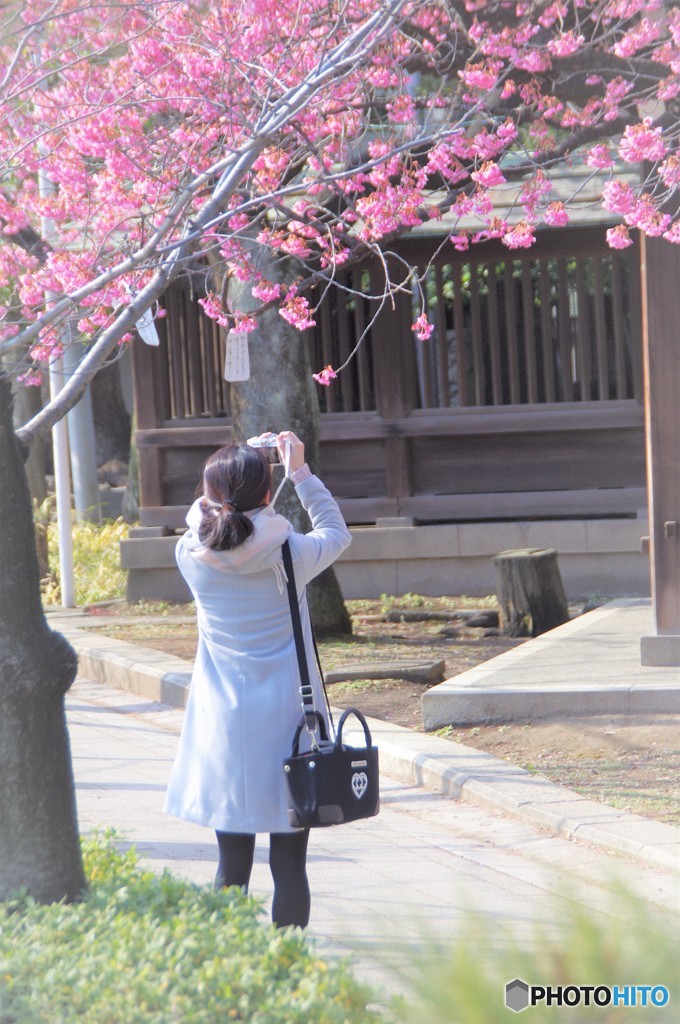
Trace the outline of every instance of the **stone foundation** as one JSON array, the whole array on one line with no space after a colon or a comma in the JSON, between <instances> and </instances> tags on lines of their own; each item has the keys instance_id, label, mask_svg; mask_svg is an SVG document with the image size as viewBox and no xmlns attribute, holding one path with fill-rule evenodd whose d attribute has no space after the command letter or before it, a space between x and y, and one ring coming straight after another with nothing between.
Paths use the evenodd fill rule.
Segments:
<instances>
[{"instance_id":1,"label":"stone foundation","mask_svg":"<svg viewBox=\"0 0 680 1024\"><path fill-rule=\"evenodd\" d=\"M492 557L502 550L521 547L554 547L558 552L560 570L568 601L575 602L601 597L649 596L650 590L648 557L641 552L641 537L648 532L646 519L616 519L472 524L368 526L352 528L353 543L334 566L344 598L378 598L383 594L399 596L409 592L432 596L451 594L486 596L495 592L496 582ZM121 546L121 561L128 574L128 600L152 600L187 601L190 594L174 563L175 536L160 536L157 528L135 528Z\"/></svg>"}]
</instances>

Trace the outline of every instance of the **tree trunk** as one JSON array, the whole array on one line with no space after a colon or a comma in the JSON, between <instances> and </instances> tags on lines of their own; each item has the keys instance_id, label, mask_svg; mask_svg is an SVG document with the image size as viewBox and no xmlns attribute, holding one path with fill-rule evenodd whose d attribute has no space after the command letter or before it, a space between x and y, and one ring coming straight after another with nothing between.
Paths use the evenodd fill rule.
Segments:
<instances>
[{"instance_id":1,"label":"tree trunk","mask_svg":"<svg viewBox=\"0 0 680 1024\"><path fill-rule=\"evenodd\" d=\"M493 559L497 576L497 595L501 609L501 625L506 635L515 637L524 636L535 637L569 620L568 608L557 560L557 552L553 549L519 549L502 552Z\"/></svg>"},{"instance_id":2,"label":"tree trunk","mask_svg":"<svg viewBox=\"0 0 680 1024\"><path fill-rule=\"evenodd\" d=\"M30 445L30 453L25 463L25 470L29 485L31 499L36 501L38 505L42 504L47 496L45 446L42 438L38 438ZM18 383L14 396L14 423L16 428L25 425L42 407L42 395L39 387L29 387Z\"/></svg>"},{"instance_id":3,"label":"tree trunk","mask_svg":"<svg viewBox=\"0 0 680 1024\"><path fill-rule=\"evenodd\" d=\"M231 401L234 437L243 440L268 430L276 432L291 429L305 442L305 458L313 472L318 470L319 450L319 405L312 376L306 337L288 323L273 309L259 318L257 329L248 334L251 375L248 381L231 384ZM316 632L320 635L348 635L352 625L332 566L310 583L308 590L310 612ZM292 486L288 483L277 500L277 507L300 532L308 532L310 524ZM228 297L230 309L247 312L257 305L251 294L251 284L232 279L229 284ZM291 276L292 265L283 270L273 265L266 253L258 245L261 270L269 281L285 283Z\"/></svg>"},{"instance_id":4,"label":"tree trunk","mask_svg":"<svg viewBox=\"0 0 680 1024\"><path fill-rule=\"evenodd\" d=\"M0 779L0 901L23 887L39 901L74 900L85 888L78 833L74 786L63 698L76 675L77 659L64 637L48 628L40 601L38 568L29 493L22 456L13 430L11 388L7 378L0 375L0 513L3 527L0 533Z\"/></svg>"},{"instance_id":5,"label":"tree trunk","mask_svg":"<svg viewBox=\"0 0 680 1024\"><path fill-rule=\"evenodd\" d=\"M94 417L94 432L96 447L96 459L98 467L113 460L128 461L130 444L131 416L127 402L127 381L123 381L123 374L129 373L129 353L126 358L117 357L115 362L105 364L90 384Z\"/></svg>"}]
</instances>

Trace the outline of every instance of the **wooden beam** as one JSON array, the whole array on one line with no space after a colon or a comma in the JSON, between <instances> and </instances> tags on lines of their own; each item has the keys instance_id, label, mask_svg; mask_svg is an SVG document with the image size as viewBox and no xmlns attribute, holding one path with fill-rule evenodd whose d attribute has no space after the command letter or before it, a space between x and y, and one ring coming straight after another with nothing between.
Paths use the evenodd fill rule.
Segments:
<instances>
[{"instance_id":1,"label":"wooden beam","mask_svg":"<svg viewBox=\"0 0 680 1024\"><path fill-rule=\"evenodd\" d=\"M680 665L680 442L680 348L677 335L678 299L680 292L680 249L662 239L643 237L641 249L644 372L650 535L651 581L656 635L676 637L676 659L665 663Z\"/></svg>"}]
</instances>

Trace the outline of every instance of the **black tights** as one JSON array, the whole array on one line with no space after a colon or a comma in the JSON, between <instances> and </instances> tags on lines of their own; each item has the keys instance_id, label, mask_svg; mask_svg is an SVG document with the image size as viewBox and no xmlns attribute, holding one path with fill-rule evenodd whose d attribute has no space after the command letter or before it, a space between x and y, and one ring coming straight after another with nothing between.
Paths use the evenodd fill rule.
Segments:
<instances>
[{"instance_id":1,"label":"black tights","mask_svg":"<svg viewBox=\"0 0 680 1024\"><path fill-rule=\"evenodd\" d=\"M310 893L306 870L306 857L309 834L309 829L290 833L270 833L270 846L269 863L274 882L274 894L272 908L272 921L278 928L293 925L307 927L310 914ZM217 888L238 886L247 891L253 863L256 835L243 833L228 833L216 831L219 850L219 860L215 884Z\"/></svg>"}]
</instances>

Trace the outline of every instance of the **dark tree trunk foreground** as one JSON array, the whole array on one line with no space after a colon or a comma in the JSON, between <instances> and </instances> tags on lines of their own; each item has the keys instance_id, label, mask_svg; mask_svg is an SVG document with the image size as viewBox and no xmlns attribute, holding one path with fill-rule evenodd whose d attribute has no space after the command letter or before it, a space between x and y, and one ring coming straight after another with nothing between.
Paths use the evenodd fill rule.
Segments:
<instances>
[{"instance_id":1,"label":"dark tree trunk foreground","mask_svg":"<svg viewBox=\"0 0 680 1024\"><path fill-rule=\"evenodd\" d=\"M319 454L319 409L305 335L288 324L276 311L272 310L259 317L257 329L248 335L251 375L249 380L231 385L231 402L234 437L243 440L269 430L276 432L291 430L304 441L306 459L313 472L318 472ZM317 635L346 635L351 633L351 622L332 566L310 583L308 590L310 612ZM290 520L298 531L307 532L310 527L309 519L299 503L292 485L288 483L277 500L277 509ZM258 306L251 294L251 285L231 280L227 299L231 309L246 312ZM284 273L273 267L264 250L260 249L265 277L272 281L284 281Z\"/></svg>"},{"instance_id":2,"label":"dark tree trunk foreground","mask_svg":"<svg viewBox=\"0 0 680 1024\"><path fill-rule=\"evenodd\" d=\"M76 676L77 657L65 638L48 627L40 602L39 579L29 492L21 453L13 431L11 390L8 379L0 374L0 621L0 853L0 901L23 887L40 902L76 899L85 887L79 841L69 739L65 721L64 696Z\"/></svg>"}]
</instances>

